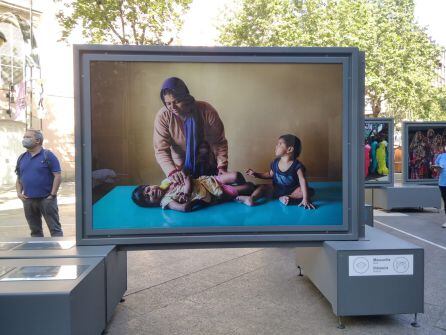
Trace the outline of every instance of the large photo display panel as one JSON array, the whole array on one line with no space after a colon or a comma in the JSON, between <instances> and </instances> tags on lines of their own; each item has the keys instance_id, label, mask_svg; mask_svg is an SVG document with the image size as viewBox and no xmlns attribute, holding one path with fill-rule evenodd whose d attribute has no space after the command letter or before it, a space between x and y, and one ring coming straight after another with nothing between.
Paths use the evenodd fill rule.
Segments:
<instances>
[{"instance_id":1,"label":"large photo display panel","mask_svg":"<svg viewBox=\"0 0 446 335\"><path fill-rule=\"evenodd\" d=\"M346 189L346 158L351 156L343 144L349 135L343 124L348 113L352 113L360 104L352 106L351 85L345 78L352 68L348 57L318 61L311 57L289 58L284 62L271 56L265 61L239 56L214 59L210 57L154 57L150 53L141 57L130 55L90 57L78 65L89 74L82 91L86 113L82 113L84 138L90 139L90 151L83 151L83 206L87 207L89 215L83 217L81 239L121 238L134 237L142 239L125 243L140 244L148 241L158 243L282 241L314 239L315 234L331 234L351 239L356 233L345 207L350 190ZM358 79L359 68L356 63L355 74Z\"/></svg>"},{"instance_id":2,"label":"large photo display panel","mask_svg":"<svg viewBox=\"0 0 446 335\"><path fill-rule=\"evenodd\" d=\"M393 145L393 127L394 121L390 118L374 118L372 119L365 119L364 136L364 164L365 186L370 187L392 185L393 183L394 166L393 161L394 150Z\"/></svg>"},{"instance_id":3,"label":"large photo display panel","mask_svg":"<svg viewBox=\"0 0 446 335\"><path fill-rule=\"evenodd\" d=\"M421 122L406 122L403 124L404 134L404 154L403 158L404 162L404 181L408 182L428 184L437 184L439 176L439 169L435 168L435 162L438 155L444 152L444 148L446 144L446 122L435 122L431 123Z\"/></svg>"}]
</instances>

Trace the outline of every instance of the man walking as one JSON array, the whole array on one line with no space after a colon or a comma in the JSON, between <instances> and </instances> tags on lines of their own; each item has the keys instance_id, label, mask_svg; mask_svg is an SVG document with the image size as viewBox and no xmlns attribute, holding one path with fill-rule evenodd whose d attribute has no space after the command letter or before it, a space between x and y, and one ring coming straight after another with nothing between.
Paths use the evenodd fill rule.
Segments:
<instances>
[{"instance_id":1,"label":"man walking","mask_svg":"<svg viewBox=\"0 0 446 335\"><path fill-rule=\"evenodd\" d=\"M43 135L40 131L28 129L23 136L22 145L28 150L18 158L16 169L17 179L16 184L17 196L23 201L25 216L31 231L31 237L43 237L42 222L42 216L44 217L50 232L51 236L64 236L59 219L57 200L57 192L61 182L61 170L59 162L56 156L51 152L42 147L43 141Z\"/></svg>"}]
</instances>

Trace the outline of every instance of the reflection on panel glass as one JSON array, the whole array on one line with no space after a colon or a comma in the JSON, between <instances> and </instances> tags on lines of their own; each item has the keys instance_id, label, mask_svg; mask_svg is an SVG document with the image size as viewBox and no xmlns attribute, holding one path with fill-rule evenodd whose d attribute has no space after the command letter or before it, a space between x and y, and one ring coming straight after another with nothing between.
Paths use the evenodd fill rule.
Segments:
<instances>
[{"instance_id":1,"label":"reflection on panel glass","mask_svg":"<svg viewBox=\"0 0 446 335\"><path fill-rule=\"evenodd\" d=\"M27 242L16 248L15 250L66 250L72 248L75 244L76 243L73 239L73 241L35 241Z\"/></svg>"},{"instance_id":2,"label":"reflection on panel glass","mask_svg":"<svg viewBox=\"0 0 446 335\"><path fill-rule=\"evenodd\" d=\"M435 180L438 179L440 171L436 166L436 160L439 155L444 152L446 144L446 124L434 125L430 125L416 124L418 125L407 124L408 143L408 156L406 157L406 161L408 169L408 173L407 177L409 181Z\"/></svg>"},{"instance_id":3,"label":"reflection on panel glass","mask_svg":"<svg viewBox=\"0 0 446 335\"><path fill-rule=\"evenodd\" d=\"M343 70L340 64L175 63L151 62L107 62L95 61L90 63L91 104L93 229L152 229L252 227L261 226L274 231L275 226L287 226L294 231L306 226L342 225L342 154Z\"/></svg>"},{"instance_id":4,"label":"reflection on panel glass","mask_svg":"<svg viewBox=\"0 0 446 335\"><path fill-rule=\"evenodd\" d=\"M11 249L19 245L24 242L1 242L0 245L0 251L6 251Z\"/></svg>"},{"instance_id":5,"label":"reflection on panel glass","mask_svg":"<svg viewBox=\"0 0 446 335\"><path fill-rule=\"evenodd\" d=\"M4 275L14 269L16 267L6 266L0 266L0 277Z\"/></svg>"},{"instance_id":6,"label":"reflection on panel glass","mask_svg":"<svg viewBox=\"0 0 446 335\"><path fill-rule=\"evenodd\" d=\"M63 265L61 266L27 266L21 267L14 271L10 272L7 276L3 277L0 281L26 281L37 280L35 281L44 280L73 280L78 278L90 265Z\"/></svg>"},{"instance_id":7,"label":"reflection on panel glass","mask_svg":"<svg viewBox=\"0 0 446 335\"><path fill-rule=\"evenodd\" d=\"M391 148L389 148L389 122L384 122L380 123L374 122L365 122L364 144L365 170L365 182L385 182L389 181L389 174L392 173L390 163L390 158L389 153L391 152Z\"/></svg>"}]
</instances>

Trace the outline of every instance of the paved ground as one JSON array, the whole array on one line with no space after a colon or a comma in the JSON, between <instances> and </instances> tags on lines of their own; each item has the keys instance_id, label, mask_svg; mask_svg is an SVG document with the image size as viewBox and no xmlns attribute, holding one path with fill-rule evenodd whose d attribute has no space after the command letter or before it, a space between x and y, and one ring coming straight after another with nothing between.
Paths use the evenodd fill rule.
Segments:
<instances>
[{"instance_id":1,"label":"paved ground","mask_svg":"<svg viewBox=\"0 0 446 335\"><path fill-rule=\"evenodd\" d=\"M194 250L142 251L128 253L128 289L125 302L119 305L107 330L110 335L137 334L301 334L431 334L446 335L446 229L440 228L446 216L435 211L393 213L375 212L375 227L425 248L425 313L419 316L421 328L413 328L409 325L413 315L403 315L344 318L346 329L342 330L337 329L337 319L332 312L330 304L306 277L297 277L293 249L228 249ZM29 235L20 204L14 202L15 191L3 188L0 193L0 236L21 237ZM63 185L59 199L62 222L66 236L75 236L75 222L73 184L68 183Z\"/></svg>"}]
</instances>

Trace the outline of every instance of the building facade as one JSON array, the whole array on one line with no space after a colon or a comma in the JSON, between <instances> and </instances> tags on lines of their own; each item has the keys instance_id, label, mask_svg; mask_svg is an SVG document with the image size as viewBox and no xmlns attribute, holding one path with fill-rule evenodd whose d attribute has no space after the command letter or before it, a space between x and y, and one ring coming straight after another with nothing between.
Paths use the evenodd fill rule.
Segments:
<instances>
[{"instance_id":1,"label":"building facade","mask_svg":"<svg viewBox=\"0 0 446 335\"><path fill-rule=\"evenodd\" d=\"M57 42L57 36L53 34L48 34L48 20L54 21L54 13L46 11L51 1L45 0L39 1L33 0L19 1L0 1L0 184L4 185L13 184L16 178L14 170L17 158L24 150L21 144L23 133L30 128L43 130L45 138L44 146L54 152L61 160L64 180L74 179L74 143L72 73L72 63L70 58L62 57L65 62L62 66L55 64L55 60L60 58L60 47L66 51L71 48ZM60 87L64 88L62 93Z\"/></svg>"}]
</instances>

